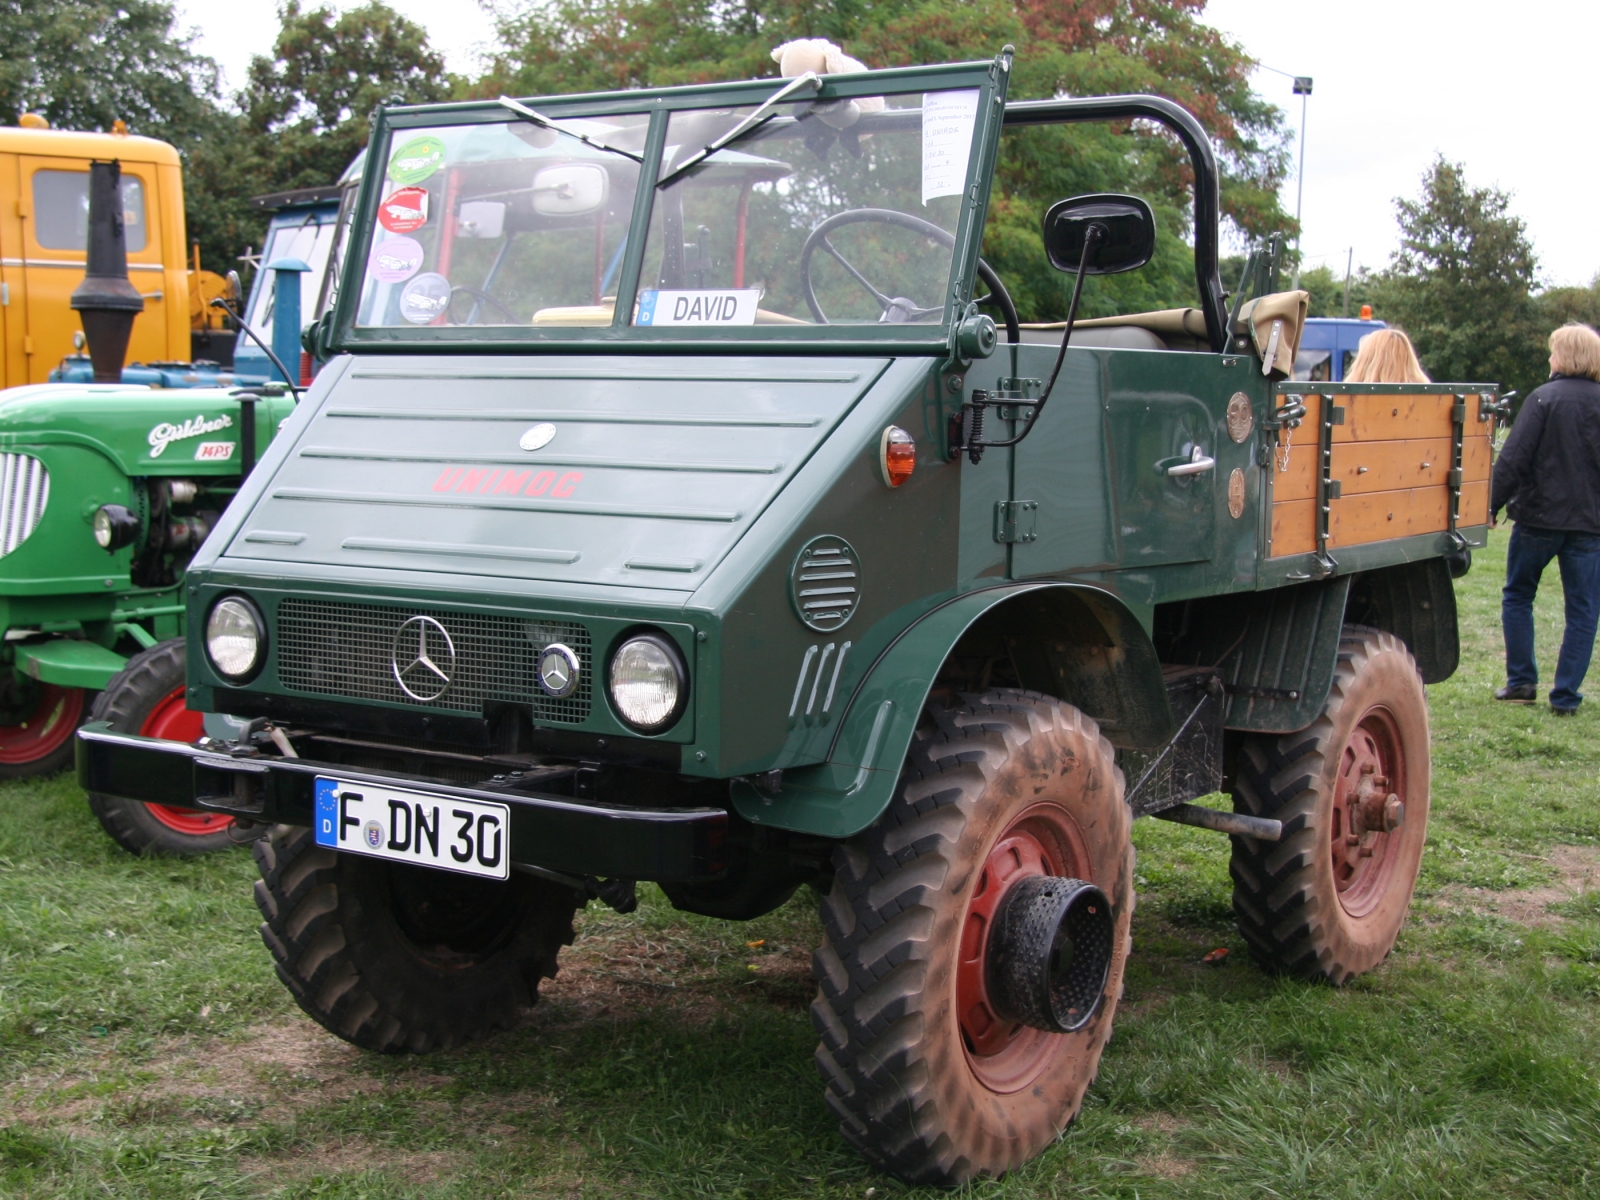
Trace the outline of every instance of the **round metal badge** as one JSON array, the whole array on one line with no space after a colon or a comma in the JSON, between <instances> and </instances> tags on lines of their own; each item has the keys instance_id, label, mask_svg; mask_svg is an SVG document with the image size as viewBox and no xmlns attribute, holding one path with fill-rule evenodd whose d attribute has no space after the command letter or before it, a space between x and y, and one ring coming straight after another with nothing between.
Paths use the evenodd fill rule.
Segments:
<instances>
[{"instance_id":1,"label":"round metal badge","mask_svg":"<svg viewBox=\"0 0 1600 1200\"><path fill-rule=\"evenodd\" d=\"M1226 428L1231 439L1236 443L1243 443L1249 436L1253 427L1253 409L1249 399L1243 392L1237 392L1231 397L1226 410Z\"/></svg>"},{"instance_id":2,"label":"round metal badge","mask_svg":"<svg viewBox=\"0 0 1600 1200\"><path fill-rule=\"evenodd\" d=\"M1246 491L1246 482L1244 470L1236 467L1230 474L1228 485L1228 509L1231 517L1237 519L1242 516L1245 507Z\"/></svg>"},{"instance_id":3,"label":"round metal badge","mask_svg":"<svg viewBox=\"0 0 1600 1200\"><path fill-rule=\"evenodd\" d=\"M556 434L556 428L552 423L542 422L531 427L522 434L519 440L519 447L525 451L535 451L542 448L551 442Z\"/></svg>"},{"instance_id":4,"label":"round metal badge","mask_svg":"<svg viewBox=\"0 0 1600 1200\"><path fill-rule=\"evenodd\" d=\"M552 643L541 652L537 667L538 682L544 692L555 699L569 697L576 689L580 680L580 666L577 654L562 643Z\"/></svg>"}]
</instances>

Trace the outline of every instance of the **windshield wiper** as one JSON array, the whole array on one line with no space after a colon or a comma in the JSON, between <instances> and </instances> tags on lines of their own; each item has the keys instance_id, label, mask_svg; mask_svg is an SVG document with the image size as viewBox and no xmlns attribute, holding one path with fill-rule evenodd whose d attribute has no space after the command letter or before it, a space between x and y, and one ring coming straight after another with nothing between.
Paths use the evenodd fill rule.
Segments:
<instances>
[{"instance_id":1,"label":"windshield wiper","mask_svg":"<svg viewBox=\"0 0 1600 1200\"><path fill-rule=\"evenodd\" d=\"M661 189L699 165L707 158L758 129L776 116L776 106L802 89L817 90L821 85L821 79L816 73L808 71L792 80L772 95L728 132L708 143L657 182L656 187Z\"/></svg>"},{"instance_id":2,"label":"windshield wiper","mask_svg":"<svg viewBox=\"0 0 1600 1200\"><path fill-rule=\"evenodd\" d=\"M598 140L576 130L571 129L551 118L505 96L500 96L496 102L526 120L542 128L574 138L595 149L620 155L638 163L643 163L643 156Z\"/></svg>"}]
</instances>

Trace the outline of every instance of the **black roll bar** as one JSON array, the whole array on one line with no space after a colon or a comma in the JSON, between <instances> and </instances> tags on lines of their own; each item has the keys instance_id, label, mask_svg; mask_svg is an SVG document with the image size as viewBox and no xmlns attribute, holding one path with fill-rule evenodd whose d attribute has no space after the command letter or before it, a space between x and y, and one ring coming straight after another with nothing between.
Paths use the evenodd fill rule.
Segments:
<instances>
[{"instance_id":1,"label":"black roll bar","mask_svg":"<svg viewBox=\"0 0 1600 1200\"><path fill-rule=\"evenodd\" d=\"M1039 125L1143 118L1157 121L1173 131L1186 147L1195 173L1194 242L1196 278L1209 341L1214 352L1226 351L1228 343L1226 312L1219 269L1220 182L1214 154L1207 131L1190 112L1172 100L1154 95L1111 96L1008 102L1004 116L1004 125Z\"/></svg>"}]
</instances>

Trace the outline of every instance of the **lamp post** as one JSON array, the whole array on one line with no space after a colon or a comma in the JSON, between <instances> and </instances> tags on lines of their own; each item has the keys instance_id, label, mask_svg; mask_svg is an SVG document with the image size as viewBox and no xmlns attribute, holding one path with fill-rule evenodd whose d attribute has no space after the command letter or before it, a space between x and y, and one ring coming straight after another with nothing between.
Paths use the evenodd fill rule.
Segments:
<instances>
[{"instance_id":1,"label":"lamp post","mask_svg":"<svg viewBox=\"0 0 1600 1200\"><path fill-rule=\"evenodd\" d=\"M1299 165L1297 173L1296 236L1296 261L1291 290L1298 290L1300 279L1301 251L1301 214L1302 210L1307 108L1308 97L1312 93L1313 79L1308 76L1293 76L1293 94L1302 97L1302 125L1299 143Z\"/></svg>"}]
</instances>

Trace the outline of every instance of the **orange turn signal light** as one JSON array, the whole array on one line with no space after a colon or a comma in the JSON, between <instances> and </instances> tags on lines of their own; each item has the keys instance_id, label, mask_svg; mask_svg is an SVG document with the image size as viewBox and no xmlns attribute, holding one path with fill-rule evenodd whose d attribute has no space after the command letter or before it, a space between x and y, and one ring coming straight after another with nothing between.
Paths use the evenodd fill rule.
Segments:
<instances>
[{"instance_id":1,"label":"orange turn signal light","mask_svg":"<svg viewBox=\"0 0 1600 1200\"><path fill-rule=\"evenodd\" d=\"M890 425L883 431L880 441L880 472L885 485L895 489L909 479L915 469L916 449L912 436L902 428Z\"/></svg>"}]
</instances>

